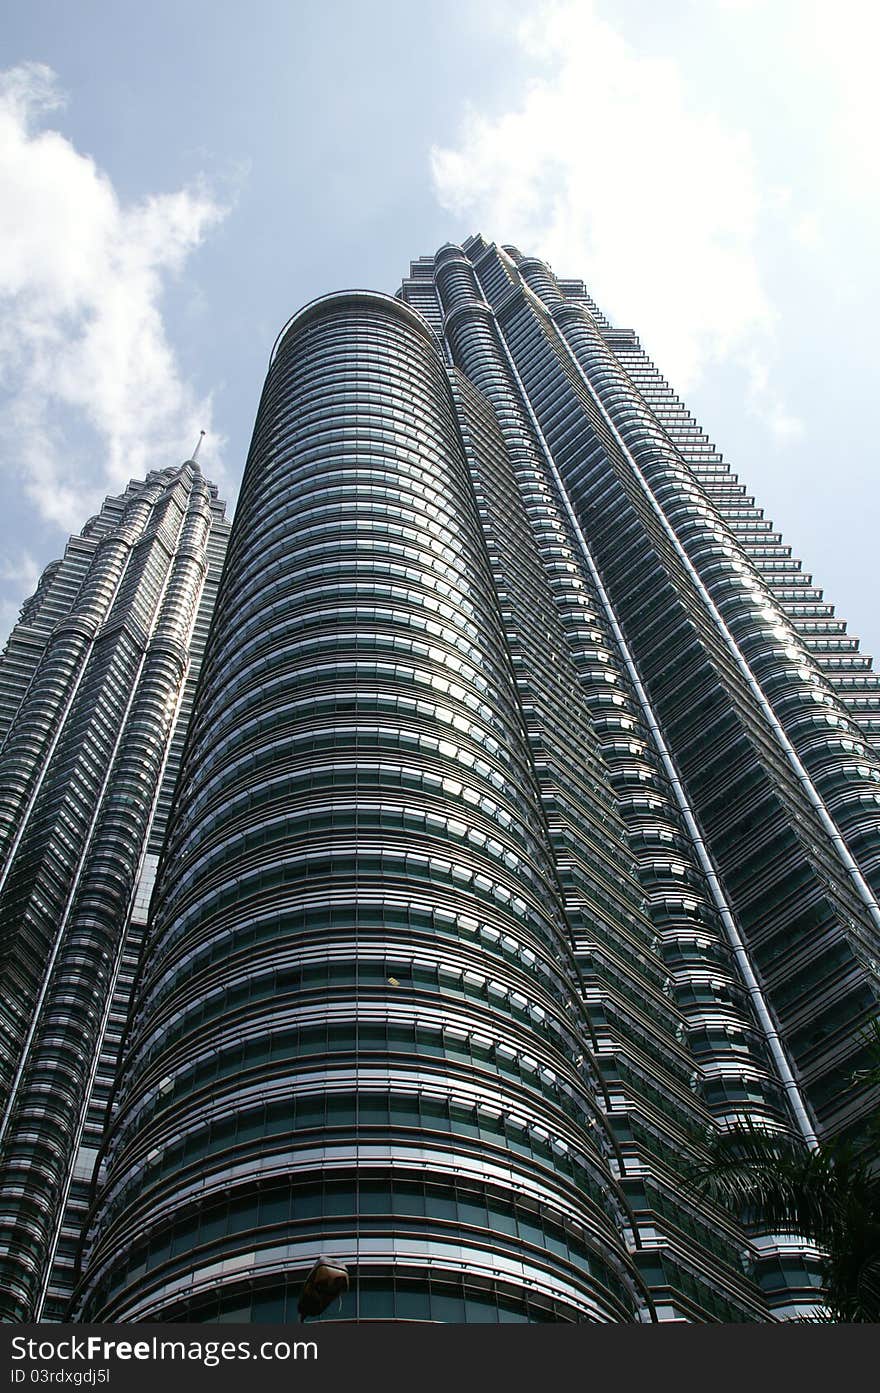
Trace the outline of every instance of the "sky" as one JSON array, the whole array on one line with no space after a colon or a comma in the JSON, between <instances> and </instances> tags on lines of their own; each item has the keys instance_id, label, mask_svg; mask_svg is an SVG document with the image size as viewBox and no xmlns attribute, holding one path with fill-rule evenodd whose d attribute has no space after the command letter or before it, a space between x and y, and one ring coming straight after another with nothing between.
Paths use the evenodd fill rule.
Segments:
<instances>
[{"instance_id":1,"label":"sky","mask_svg":"<svg viewBox=\"0 0 880 1393\"><path fill-rule=\"evenodd\" d=\"M880 7L871 0L390 0L75 0L0 1L0 643L44 567L108 494L132 478L187 458L204 428L200 463L232 502L241 476L269 353L281 325L308 299L346 286L396 291L411 259L475 232L547 259L560 276L581 277L612 322L632 329L869 653L880 653L874 577L878 513L878 356L873 343L880 316L880 96L874 72L880 37Z\"/></svg>"}]
</instances>

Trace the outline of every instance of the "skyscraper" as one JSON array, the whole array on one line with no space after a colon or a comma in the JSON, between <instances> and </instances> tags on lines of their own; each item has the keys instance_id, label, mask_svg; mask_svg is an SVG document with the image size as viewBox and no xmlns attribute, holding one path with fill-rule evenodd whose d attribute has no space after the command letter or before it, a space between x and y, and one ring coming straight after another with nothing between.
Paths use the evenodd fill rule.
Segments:
<instances>
[{"instance_id":1,"label":"skyscraper","mask_svg":"<svg viewBox=\"0 0 880 1393\"><path fill-rule=\"evenodd\" d=\"M95 1180L71 1312L86 1320L293 1320L305 1276L320 1255L349 1267L350 1289L322 1318L517 1321L769 1320L815 1309L820 1256L798 1237L750 1231L693 1192L692 1176L712 1129L745 1121L815 1140L857 1134L875 1101L860 1080L863 1025L878 1013L880 693L869 662L628 331L612 328L578 281L558 281L544 263L474 238L414 263L397 297L350 291L311 302L284 327L271 357L168 821L106 1132L88 1159Z\"/></svg>"},{"instance_id":2,"label":"skyscraper","mask_svg":"<svg viewBox=\"0 0 880 1393\"><path fill-rule=\"evenodd\" d=\"M143 937L146 908L228 531L217 493L192 461L130 484L71 538L62 558L48 566L9 639L0 666L0 947L3 986L0 1027L0 1314L7 1320L63 1318L69 1300L80 1233L117 1068L120 1037Z\"/></svg>"}]
</instances>

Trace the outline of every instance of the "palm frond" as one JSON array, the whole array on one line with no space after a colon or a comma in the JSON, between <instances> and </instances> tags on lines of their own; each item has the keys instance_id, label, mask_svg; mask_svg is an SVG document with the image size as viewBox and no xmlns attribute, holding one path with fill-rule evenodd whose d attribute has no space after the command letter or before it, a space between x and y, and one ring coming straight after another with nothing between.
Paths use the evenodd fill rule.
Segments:
<instances>
[{"instance_id":1,"label":"palm frond","mask_svg":"<svg viewBox=\"0 0 880 1393\"><path fill-rule=\"evenodd\" d=\"M823 1274L827 1297L827 1310L816 1317L823 1322L880 1322L880 1177L869 1156L846 1143L831 1142L811 1151L790 1134L771 1132L745 1124L709 1138L705 1161L691 1172L690 1180L695 1192L717 1201L736 1214L748 1229L795 1234L816 1244L823 1254Z\"/></svg>"},{"instance_id":2,"label":"palm frond","mask_svg":"<svg viewBox=\"0 0 880 1393\"><path fill-rule=\"evenodd\" d=\"M875 1250L863 1263L857 1282L858 1309L861 1313L856 1319L875 1322L880 1321L880 1246L875 1246Z\"/></svg>"},{"instance_id":3,"label":"palm frond","mask_svg":"<svg viewBox=\"0 0 880 1393\"><path fill-rule=\"evenodd\" d=\"M746 1223L760 1223L761 1227L799 1234L820 1244L825 1242L836 1221L836 1208L832 1201L828 1159L822 1152L811 1152L790 1134L765 1131L753 1126L741 1126L711 1137L706 1161L691 1173L690 1179L695 1191L733 1211Z\"/></svg>"}]
</instances>

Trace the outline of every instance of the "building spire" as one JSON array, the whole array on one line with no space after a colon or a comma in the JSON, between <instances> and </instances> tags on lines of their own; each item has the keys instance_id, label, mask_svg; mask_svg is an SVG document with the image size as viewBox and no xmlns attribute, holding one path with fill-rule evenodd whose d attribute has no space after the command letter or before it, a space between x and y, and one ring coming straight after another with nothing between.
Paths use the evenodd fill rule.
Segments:
<instances>
[{"instance_id":1,"label":"building spire","mask_svg":"<svg viewBox=\"0 0 880 1393\"><path fill-rule=\"evenodd\" d=\"M193 461L197 461L199 450L206 433L205 430L200 430L199 435L199 439L192 453L191 458Z\"/></svg>"}]
</instances>

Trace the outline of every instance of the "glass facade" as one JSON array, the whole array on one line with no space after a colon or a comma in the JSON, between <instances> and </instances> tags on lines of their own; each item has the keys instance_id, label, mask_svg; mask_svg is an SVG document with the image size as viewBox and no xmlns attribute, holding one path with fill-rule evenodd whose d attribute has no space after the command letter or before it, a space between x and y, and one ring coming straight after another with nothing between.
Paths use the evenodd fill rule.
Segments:
<instances>
[{"instance_id":1,"label":"glass facade","mask_svg":"<svg viewBox=\"0 0 880 1393\"><path fill-rule=\"evenodd\" d=\"M307 308L289 325L273 357L242 490L160 876L151 944L140 987L83 1298L90 1319L139 1319L281 1308L293 1273L308 1271L319 1252L350 1264L355 1315L444 1310L505 1311L509 1318L635 1320L648 1298L624 1239L628 1204L608 1165L615 1147L603 1112L565 910L449 381L438 346L420 318L399 301L365 294L333 297Z\"/></svg>"},{"instance_id":2,"label":"glass facade","mask_svg":"<svg viewBox=\"0 0 880 1393\"><path fill-rule=\"evenodd\" d=\"M139 955L155 852L176 770L180 726L192 694L227 537L223 506L193 461L132 483L71 539L62 559L46 568L0 659L0 949L4 989L0 1009L0 1314L6 1320L63 1318L72 1290L75 1264L117 1068L122 1030Z\"/></svg>"},{"instance_id":3,"label":"glass facade","mask_svg":"<svg viewBox=\"0 0 880 1393\"><path fill-rule=\"evenodd\" d=\"M43 763L104 730L101 703L131 701L130 735L116 731L120 805L139 767L151 790L153 818L114 825L113 853L134 868L53 971L76 985L81 940L108 1044L87 1046L42 1134L27 1119L4 1176L15 1256L6 1272L20 1311L92 1321L294 1321L301 1287L319 1258L348 1267L350 1287L318 1319L526 1322L771 1321L816 1311L820 1256L795 1235L759 1232L694 1195L693 1175L715 1130L744 1122L816 1139L857 1135L876 1102L860 1079L863 1025L878 1014L880 693L869 662L628 331L612 328L579 281L559 280L545 263L475 237L415 262L396 297L352 291L313 301L285 326L273 351L227 551L221 505L187 474L156 476L184 508L176 562L124 572L127 538L108 530L99 568L72 538L68 573L49 568L31 605L52 613L51 664L21 625L0 671L0 723L7 722L0 828L23 861L11 891L50 895L26 854L40 794L25 755L39 746ZM132 624L98 626L74 594L161 608L162 587L180 573L178 614L192 615L197 566L190 525L207 566L186 685L162 642L133 687ZM17 940L17 996L4 1019L10 1054L49 1069L30 1023L46 1018L45 1059L66 1042L45 1014L32 914ZM77 1137L50 1166L49 1127ZM115 942L115 988L96 966ZM67 1167L67 1189L43 1183L52 1165Z\"/></svg>"}]
</instances>

